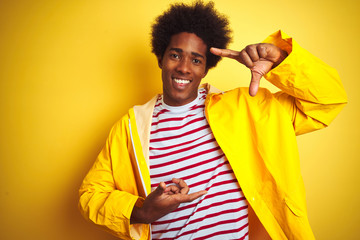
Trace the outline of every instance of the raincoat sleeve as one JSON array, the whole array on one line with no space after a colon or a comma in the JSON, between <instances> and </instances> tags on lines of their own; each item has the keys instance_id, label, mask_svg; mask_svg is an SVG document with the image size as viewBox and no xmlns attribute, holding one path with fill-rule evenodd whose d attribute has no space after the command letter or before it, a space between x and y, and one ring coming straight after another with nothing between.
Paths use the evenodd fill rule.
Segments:
<instances>
[{"instance_id":1,"label":"raincoat sleeve","mask_svg":"<svg viewBox=\"0 0 360 240\"><path fill-rule=\"evenodd\" d=\"M263 77L283 91L273 94L289 113L291 118L296 135L302 134L326 127L327 127L341 110L347 102L347 97L343 86L336 70L323 62L298 45L299 44L280 30L267 38L264 42L273 44L288 52L288 57L280 64L269 72Z\"/></svg>"},{"instance_id":2,"label":"raincoat sleeve","mask_svg":"<svg viewBox=\"0 0 360 240\"><path fill-rule=\"evenodd\" d=\"M80 198L79 201L79 208L83 216L87 219L104 228L109 232L121 239L131 239L130 218L132 210L135 204L139 204L141 200L137 195L136 188L133 187L135 181L131 175L127 174L131 168L131 161L129 155L128 130L125 125L126 119L123 121L119 121L112 129L104 147L98 156L95 162L83 181L79 191ZM124 182L129 184L124 184L128 189L118 185L114 179L119 179ZM121 159L121 163L119 163L118 159Z\"/></svg>"}]
</instances>

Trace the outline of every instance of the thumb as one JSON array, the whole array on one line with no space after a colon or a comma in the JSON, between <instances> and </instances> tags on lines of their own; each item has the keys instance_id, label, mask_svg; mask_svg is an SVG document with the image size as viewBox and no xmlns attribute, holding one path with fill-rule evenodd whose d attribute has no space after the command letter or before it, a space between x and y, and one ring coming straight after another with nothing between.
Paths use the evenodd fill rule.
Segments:
<instances>
[{"instance_id":1,"label":"thumb","mask_svg":"<svg viewBox=\"0 0 360 240\"><path fill-rule=\"evenodd\" d=\"M255 96L257 94L260 82L260 80L262 76L259 72L252 70L251 71L251 80L249 88L249 92L250 96Z\"/></svg>"},{"instance_id":2,"label":"thumb","mask_svg":"<svg viewBox=\"0 0 360 240\"><path fill-rule=\"evenodd\" d=\"M156 189L155 189L154 193L158 195L159 195L163 194L166 188L166 184L164 182L160 182L160 183Z\"/></svg>"}]
</instances>

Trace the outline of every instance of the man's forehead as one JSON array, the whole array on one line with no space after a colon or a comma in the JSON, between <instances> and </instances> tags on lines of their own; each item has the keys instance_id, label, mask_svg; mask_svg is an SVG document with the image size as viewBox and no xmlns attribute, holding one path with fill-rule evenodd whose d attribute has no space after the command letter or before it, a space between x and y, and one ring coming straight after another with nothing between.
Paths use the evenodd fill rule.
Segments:
<instances>
[{"instance_id":1,"label":"man's forehead","mask_svg":"<svg viewBox=\"0 0 360 240\"><path fill-rule=\"evenodd\" d=\"M193 33L182 32L174 35L171 38L168 48L170 51L170 49L175 50L179 52L187 52L192 54L197 55L203 56L206 55L207 49L207 47L203 40Z\"/></svg>"}]
</instances>

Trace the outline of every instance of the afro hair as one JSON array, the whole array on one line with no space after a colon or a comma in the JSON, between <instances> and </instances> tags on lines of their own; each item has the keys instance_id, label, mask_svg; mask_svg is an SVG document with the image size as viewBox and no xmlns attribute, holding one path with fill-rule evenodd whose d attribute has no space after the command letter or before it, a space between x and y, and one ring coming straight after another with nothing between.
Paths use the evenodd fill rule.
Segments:
<instances>
[{"instance_id":1,"label":"afro hair","mask_svg":"<svg viewBox=\"0 0 360 240\"><path fill-rule=\"evenodd\" d=\"M221 14L214 8L214 2L209 2L205 4L199 0L190 5L186 5L182 3L178 3L171 5L169 9L155 19L155 22L152 26L151 39L152 51L158 59L162 58L165 51L170 42L172 36L179 33L184 32L193 33L203 40L207 47L207 56L206 70L215 67L221 57L211 54L209 50L210 47L225 48L231 41L231 35L232 31L229 27L229 22L226 16Z\"/></svg>"}]
</instances>

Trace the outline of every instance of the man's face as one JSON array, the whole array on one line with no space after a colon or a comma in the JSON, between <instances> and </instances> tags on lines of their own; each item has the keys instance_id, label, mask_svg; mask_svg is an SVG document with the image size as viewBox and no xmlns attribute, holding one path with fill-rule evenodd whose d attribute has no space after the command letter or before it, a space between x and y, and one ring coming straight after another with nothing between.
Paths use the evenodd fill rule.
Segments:
<instances>
[{"instance_id":1,"label":"man's face","mask_svg":"<svg viewBox=\"0 0 360 240\"><path fill-rule=\"evenodd\" d=\"M172 106L179 106L187 104L194 100L197 96L198 87L202 78L207 74L206 63L206 55L207 47L203 40L196 36L195 34L191 33L182 32L171 37L171 41L166 49L162 59L159 59L159 66L162 70L163 94L165 103Z\"/></svg>"}]
</instances>

